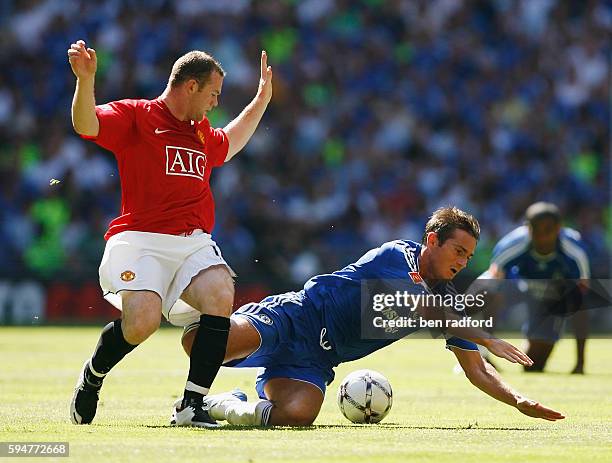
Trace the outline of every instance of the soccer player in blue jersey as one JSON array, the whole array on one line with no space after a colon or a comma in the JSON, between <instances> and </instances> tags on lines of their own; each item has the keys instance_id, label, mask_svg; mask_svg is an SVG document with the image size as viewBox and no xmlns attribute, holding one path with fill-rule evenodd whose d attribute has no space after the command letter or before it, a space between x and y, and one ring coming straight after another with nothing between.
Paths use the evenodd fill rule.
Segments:
<instances>
[{"instance_id":1,"label":"soccer player in blue jersey","mask_svg":"<svg viewBox=\"0 0 612 463\"><path fill-rule=\"evenodd\" d=\"M575 230L562 226L561 214L557 206L551 203L538 202L531 205L526 211L526 225L517 228L502 238L494 248L492 260L489 269L480 278L519 280L526 282L530 299L528 311L528 319L522 328L528 341L527 355L533 360L533 365L525 366L525 371L542 371L563 329L565 315L574 313L573 323L577 346L577 361L572 373L583 374L585 345L588 331L588 313L580 308L580 288L586 289L586 279L590 278L590 264L579 233Z\"/></svg>"},{"instance_id":2,"label":"soccer player in blue jersey","mask_svg":"<svg viewBox=\"0 0 612 463\"><path fill-rule=\"evenodd\" d=\"M450 280L466 266L475 249L480 232L478 223L474 217L454 207L438 209L427 222L422 243L405 240L392 241L368 252L356 262L336 272L311 278L301 291L268 297L259 303L246 304L231 315L231 326L224 366L239 367L262 367L255 386L261 401L246 402L239 400L239 394L228 393L207 397L206 402L210 415L217 420L226 420L232 424L255 425L310 425L316 418L322 405L326 387L334 378L333 368L341 363L361 358L390 344L397 339L366 339L361 334L362 282L371 280L404 283L400 286L411 294L456 294ZM531 360L518 349L502 340L489 337L479 329L466 333L471 340L454 337L455 332L449 328L446 333L446 347L456 355L469 380L484 392L529 416L553 421L564 418L562 414L524 397L504 383L493 367L484 362L474 342L484 345L494 354L513 362L528 365ZM187 323L190 310L183 302L170 313L170 322L186 325L182 344L188 354L198 325L197 317L192 323Z\"/></svg>"}]
</instances>

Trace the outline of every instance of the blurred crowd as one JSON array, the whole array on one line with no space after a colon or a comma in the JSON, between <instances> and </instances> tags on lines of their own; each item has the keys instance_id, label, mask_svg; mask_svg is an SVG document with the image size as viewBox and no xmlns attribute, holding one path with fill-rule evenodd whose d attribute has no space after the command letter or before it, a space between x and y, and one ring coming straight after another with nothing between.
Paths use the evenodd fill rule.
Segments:
<instances>
[{"instance_id":1,"label":"blurred crowd","mask_svg":"<svg viewBox=\"0 0 612 463\"><path fill-rule=\"evenodd\" d=\"M45 279L95 278L104 243L102 236L110 220L119 214L120 188L113 156L74 134L69 118L74 81L65 53L71 42L81 38L98 51L97 103L126 98L154 98L163 92L173 61L189 49L211 51L227 72L219 107L210 116L213 126L223 127L254 97L258 82L260 49L267 49L274 72L274 98L258 131L242 154L212 174L218 221L213 235L242 282L260 281L272 289L295 288L312 274L341 267L371 247L395 238L420 239L429 212L441 205L454 204L475 214L483 226L482 240L470 270L475 274L485 268L495 241L520 223L526 207L537 200L555 201L565 213L565 223L579 230L588 246L595 276L608 276L611 234L609 133L611 8L603 1L577 0L388 0L199 0L0 1L0 238L0 272L5 276L29 274Z\"/></svg>"}]
</instances>

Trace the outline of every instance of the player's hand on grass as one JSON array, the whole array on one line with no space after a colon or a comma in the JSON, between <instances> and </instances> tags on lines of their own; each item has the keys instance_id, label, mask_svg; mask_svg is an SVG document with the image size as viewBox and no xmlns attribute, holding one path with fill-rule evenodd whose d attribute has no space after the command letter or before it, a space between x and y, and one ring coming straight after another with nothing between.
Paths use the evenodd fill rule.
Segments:
<instances>
[{"instance_id":1,"label":"player's hand on grass","mask_svg":"<svg viewBox=\"0 0 612 463\"><path fill-rule=\"evenodd\" d=\"M566 418L562 413L561 413L542 405L535 401L526 398L520 400L517 404L516 408L522 413L526 415L531 417L544 419L550 421L554 421Z\"/></svg>"},{"instance_id":2,"label":"player's hand on grass","mask_svg":"<svg viewBox=\"0 0 612 463\"><path fill-rule=\"evenodd\" d=\"M272 94L272 67L267 65L267 54L265 50L261 53L260 78L258 92L258 96L261 96L267 104L271 100Z\"/></svg>"},{"instance_id":3,"label":"player's hand on grass","mask_svg":"<svg viewBox=\"0 0 612 463\"><path fill-rule=\"evenodd\" d=\"M498 357L503 358L513 363L518 363L524 366L529 366L533 365L533 361L524 353L521 350L509 343L500 339L495 338L489 339L486 346L490 352Z\"/></svg>"},{"instance_id":4,"label":"player's hand on grass","mask_svg":"<svg viewBox=\"0 0 612 463\"><path fill-rule=\"evenodd\" d=\"M82 40L78 40L76 43L72 43L70 48L67 53L68 53L69 62L73 72L78 79L85 79L94 77L97 69L97 58L95 50L91 48L86 48L86 43Z\"/></svg>"}]
</instances>

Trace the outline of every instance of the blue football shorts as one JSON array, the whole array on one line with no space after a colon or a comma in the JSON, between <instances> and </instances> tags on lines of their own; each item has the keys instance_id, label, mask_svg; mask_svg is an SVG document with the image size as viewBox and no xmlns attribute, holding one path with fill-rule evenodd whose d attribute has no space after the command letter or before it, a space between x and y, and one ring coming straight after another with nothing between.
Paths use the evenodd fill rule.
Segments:
<instances>
[{"instance_id":1,"label":"blue football shorts","mask_svg":"<svg viewBox=\"0 0 612 463\"><path fill-rule=\"evenodd\" d=\"M256 381L256 389L260 398L267 399L264 390L265 384L272 378L287 378L312 384L325 393L326 385L333 381L334 375L333 369L319 353L318 336L321 329L317 324L314 309L304 293L300 291L270 296L258 303L251 303L243 306L233 313L232 317L245 317L258 332L261 340L259 348L244 359L229 362L224 366L237 367L260 367Z\"/></svg>"}]
</instances>

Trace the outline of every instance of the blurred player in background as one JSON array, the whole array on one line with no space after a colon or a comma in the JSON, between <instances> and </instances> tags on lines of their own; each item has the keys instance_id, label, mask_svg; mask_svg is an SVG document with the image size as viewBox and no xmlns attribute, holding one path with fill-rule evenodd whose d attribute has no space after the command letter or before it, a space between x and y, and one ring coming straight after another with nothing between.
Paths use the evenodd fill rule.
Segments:
<instances>
[{"instance_id":1,"label":"blurred player in background","mask_svg":"<svg viewBox=\"0 0 612 463\"><path fill-rule=\"evenodd\" d=\"M160 97L153 100L128 99L95 106L94 85L97 66L96 52L80 39L68 49L69 62L76 77L76 87L72 104L72 120L75 132L112 152L118 163L122 193L121 215L112 221L105 236L107 243L99 271L102 290L122 312L122 316L104 328L92 357L85 363L71 403L71 418L74 424L89 424L95 416L99 393L104 377L123 357L158 329L162 313L167 313L179 297L199 311L200 330L193 343L189 373L183 397L176 412L176 425L215 426L202 404L224 358L234 297L233 274L210 235L214 224L214 203L209 181L212 169L228 161L245 146L258 125L272 96L272 74L265 51L261 56L261 72L257 94L241 114L223 129L213 129L205 115L218 104L225 72L217 61L205 52L192 51L179 58L174 64L166 88Z\"/></svg>"},{"instance_id":2,"label":"blurred player in background","mask_svg":"<svg viewBox=\"0 0 612 463\"><path fill-rule=\"evenodd\" d=\"M526 283L528 296L528 318L522 329L528 341L527 355L535 362L530 366L525 366L525 371L543 371L554 346L561 334L567 315L572 314L577 348L577 361L572 373L580 374L584 372L585 346L588 330L588 313L584 310L580 310L582 292L586 287L586 281L590 276L589 260L583 246L580 235L576 230L562 226L561 213L556 205L544 202L536 202L525 211L526 225L517 228L502 238L494 248L492 261L488 270L479 278L487 278L521 280ZM502 301L498 299L494 305L499 306Z\"/></svg>"},{"instance_id":3,"label":"blurred player in background","mask_svg":"<svg viewBox=\"0 0 612 463\"><path fill-rule=\"evenodd\" d=\"M368 252L356 262L334 273L316 276L308 280L301 291L268 297L259 303L246 304L231 315L231 326L225 365L233 367L263 367L255 384L261 401L249 403L241 391L210 396L204 399L211 415L218 420L227 419L229 423L240 425L309 425L316 419L322 405L326 386L334 380L333 368L341 363L359 359L396 341L401 335L393 339L369 339L361 335L362 283L374 280L389 282L390 295L397 287L412 294L457 294L451 281L466 265L474 252L480 233L479 225L474 217L456 208L449 207L437 210L428 221L421 244L406 240L391 241ZM446 346L456 355L468 378L474 385L496 399L514 407L528 416L550 420L562 419L563 415L524 397L508 386L489 363L484 362L475 343L459 337L448 328ZM199 334L198 312L179 300L170 315L171 323L185 326L183 344L187 353ZM488 347L491 352L512 362L530 365L530 359L512 345L475 329L472 340Z\"/></svg>"}]
</instances>

